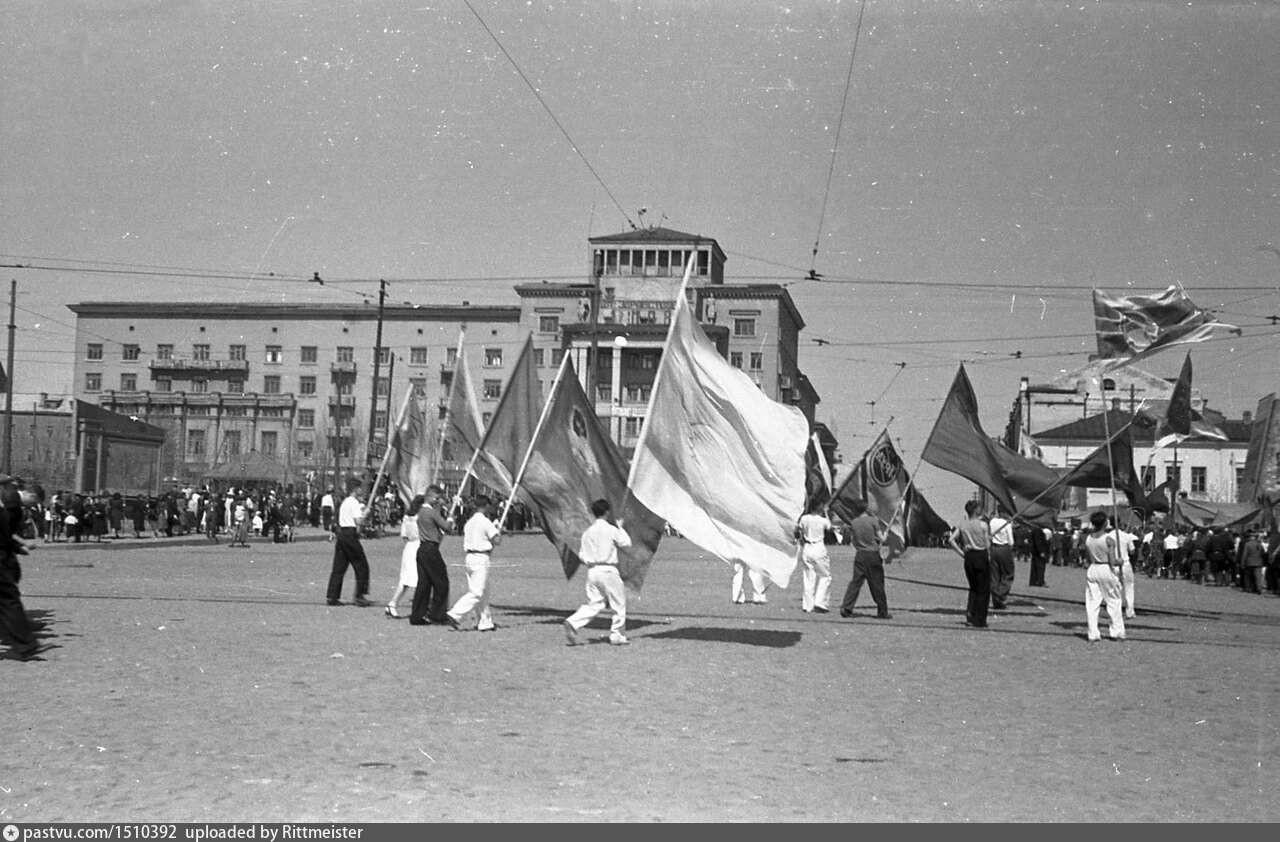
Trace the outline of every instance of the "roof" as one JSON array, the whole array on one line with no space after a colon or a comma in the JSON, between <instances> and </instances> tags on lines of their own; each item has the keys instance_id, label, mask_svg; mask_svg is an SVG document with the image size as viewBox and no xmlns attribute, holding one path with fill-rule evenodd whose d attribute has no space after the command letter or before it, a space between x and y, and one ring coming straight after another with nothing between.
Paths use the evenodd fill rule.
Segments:
<instances>
[{"instance_id":1,"label":"roof","mask_svg":"<svg viewBox=\"0 0 1280 842\"><path fill-rule=\"evenodd\" d=\"M590 237L588 242L592 245L638 245L654 244L693 245L710 244L722 264L726 259L725 254L714 238L698 234L691 234L662 227L642 227L616 234Z\"/></svg>"},{"instance_id":2,"label":"roof","mask_svg":"<svg viewBox=\"0 0 1280 842\"><path fill-rule=\"evenodd\" d=\"M113 302L90 301L67 305L68 309L80 316L101 318L136 319L183 318L255 320L315 320L377 321L378 307L371 303L354 304L255 302L250 303L204 302ZM520 321L520 307L516 305L434 305L386 304L383 310L383 321Z\"/></svg>"},{"instance_id":3,"label":"roof","mask_svg":"<svg viewBox=\"0 0 1280 842\"><path fill-rule=\"evenodd\" d=\"M1079 441L1100 443L1106 440L1108 431L1113 434L1135 419L1131 413L1121 410L1112 410L1038 432L1033 432L1032 436L1036 442L1042 445L1058 442ZM1251 425L1240 419L1210 419L1228 436L1228 444L1247 445L1251 436ZM1133 423L1133 441L1150 444L1154 441L1155 423L1140 415Z\"/></svg>"},{"instance_id":4,"label":"roof","mask_svg":"<svg viewBox=\"0 0 1280 842\"><path fill-rule=\"evenodd\" d=\"M161 446L167 437L164 429L116 412L76 399L74 405L78 424L88 432L100 433L108 439Z\"/></svg>"}]
</instances>

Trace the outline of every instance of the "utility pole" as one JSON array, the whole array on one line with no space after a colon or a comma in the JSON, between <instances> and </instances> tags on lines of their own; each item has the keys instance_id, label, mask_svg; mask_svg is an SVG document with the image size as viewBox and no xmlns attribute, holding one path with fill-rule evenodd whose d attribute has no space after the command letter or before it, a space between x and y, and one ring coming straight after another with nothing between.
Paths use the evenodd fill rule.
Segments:
<instances>
[{"instance_id":1,"label":"utility pole","mask_svg":"<svg viewBox=\"0 0 1280 842\"><path fill-rule=\"evenodd\" d=\"M11 281L11 288L8 333L8 344L5 375L7 382L5 386L5 409L3 451L3 473L12 474L12 410L14 378L14 349L16 326L15 320L16 300L16 279Z\"/></svg>"},{"instance_id":2,"label":"utility pole","mask_svg":"<svg viewBox=\"0 0 1280 842\"><path fill-rule=\"evenodd\" d=\"M376 331L371 390L368 432L366 448L366 468L371 467L374 456L375 424L378 400L377 393L380 371L382 345L384 310L387 288L387 282L383 278L380 282Z\"/></svg>"}]
</instances>

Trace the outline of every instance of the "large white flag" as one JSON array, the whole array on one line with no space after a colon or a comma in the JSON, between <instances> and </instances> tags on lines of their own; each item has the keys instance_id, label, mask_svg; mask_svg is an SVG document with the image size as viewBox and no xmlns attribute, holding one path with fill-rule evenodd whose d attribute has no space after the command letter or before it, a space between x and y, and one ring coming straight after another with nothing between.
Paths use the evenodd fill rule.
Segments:
<instances>
[{"instance_id":1,"label":"large white flag","mask_svg":"<svg viewBox=\"0 0 1280 842\"><path fill-rule=\"evenodd\" d=\"M632 465L629 485L635 498L694 543L729 562L740 560L785 588L796 563L793 527L805 504L805 453L809 438L808 421L798 409L770 400L746 374L727 362L697 324L687 306L682 287Z\"/></svg>"}]
</instances>

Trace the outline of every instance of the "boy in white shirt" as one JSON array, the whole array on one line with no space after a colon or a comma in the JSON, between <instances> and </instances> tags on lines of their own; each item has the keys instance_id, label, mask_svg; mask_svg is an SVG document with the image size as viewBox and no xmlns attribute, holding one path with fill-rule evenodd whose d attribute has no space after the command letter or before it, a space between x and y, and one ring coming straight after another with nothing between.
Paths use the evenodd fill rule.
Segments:
<instances>
[{"instance_id":1,"label":"boy in white shirt","mask_svg":"<svg viewBox=\"0 0 1280 842\"><path fill-rule=\"evenodd\" d=\"M464 526L463 539L468 589L457 601L447 615L448 624L455 630L460 629L460 621L473 610L477 612L477 630L483 632L497 629L490 614L488 587L491 551L501 540L501 529L490 519L497 514L495 505L487 496L481 495L476 498L476 511Z\"/></svg>"},{"instance_id":2,"label":"boy in white shirt","mask_svg":"<svg viewBox=\"0 0 1280 842\"><path fill-rule=\"evenodd\" d=\"M627 645L631 641L624 635L626 620L626 592L617 567L617 548L631 546L632 542L621 521L614 525L607 519L612 508L608 500L598 498L590 507L596 521L583 532L578 555L583 565L587 567L586 591L588 602L579 607L564 623L565 634L569 646L579 645L578 630L584 627L608 605L614 612L609 640L612 645Z\"/></svg>"}]
</instances>

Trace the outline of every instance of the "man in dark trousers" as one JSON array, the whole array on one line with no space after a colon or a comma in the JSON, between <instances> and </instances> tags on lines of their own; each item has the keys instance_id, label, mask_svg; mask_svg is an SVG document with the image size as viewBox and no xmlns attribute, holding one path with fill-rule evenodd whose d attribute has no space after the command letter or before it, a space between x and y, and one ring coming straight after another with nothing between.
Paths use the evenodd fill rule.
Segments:
<instances>
[{"instance_id":1,"label":"man in dark trousers","mask_svg":"<svg viewBox=\"0 0 1280 842\"><path fill-rule=\"evenodd\" d=\"M416 558L418 577L409 621L411 625L426 625L430 623L449 624L447 611L450 585L446 566L440 551L440 545L444 535L453 531L455 521L440 512L440 501L444 491L439 485L430 485L426 491L424 502L417 516L417 522L420 540Z\"/></svg>"},{"instance_id":2,"label":"man in dark trousers","mask_svg":"<svg viewBox=\"0 0 1280 842\"><path fill-rule=\"evenodd\" d=\"M1048 557L1051 551L1052 530L1032 525L1030 533L1030 557L1031 565L1029 587L1046 587L1045 574Z\"/></svg>"},{"instance_id":3,"label":"man in dark trousers","mask_svg":"<svg viewBox=\"0 0 1280 842\"><path fill-rule=\"evenodd\" d=\"M18 585L21 578L21 568L17 556L26 554L25 545L18 536L22 521L22 493L13 477L0 474L0 629L6 641L16 649L19 659L28 660L36 657L43 647L38 643L22 602Z\"/></svg>"},{"instance_id":4,"label":"man in dark trousers","mask_svg":"<svg viewBox=\"0 0 1280 842\"><path fill-rule=\"evenodd\" d=\"M884 583L884 568L880 550L884 535L875 519L867 510L866 502L854 499L848 507L855 518L848 524L855 552L853 576L846 590L840 612L841 617L848 618L853 616L852 612L864 582L869 586L872 598L878 608L876 619L892 619L888 609Z\"/></svg>"},{"instance_id":5,"label":"man in dark trousers","mask_svg":"<svg viewBox=\"0 0 1280 842\"><path fill-rule=\"evenodd\" d=\"M359 479L350 479L347 485L347 495L339 507L332 569L327 591L327 603L331 606L339 606L343 582L348 565L355 570L355 595L352 603L364 608L373 604L367 599L370 575L368 562L359 537L359 525L364 516L364 506L359 497L363 486Z\"/></svg>"}]
</instances>

